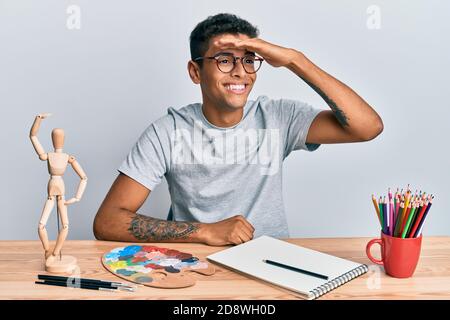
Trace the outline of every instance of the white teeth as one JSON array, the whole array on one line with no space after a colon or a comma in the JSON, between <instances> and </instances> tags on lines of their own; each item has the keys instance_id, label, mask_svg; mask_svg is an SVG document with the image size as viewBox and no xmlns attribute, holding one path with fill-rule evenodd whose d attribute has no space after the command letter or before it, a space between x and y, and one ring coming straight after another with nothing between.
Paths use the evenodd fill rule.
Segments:
<instances>
[{"instance_id":1,"label":"white teeth","mask_svg":"<svg viewBox=\"0 0 450 320\"><path fill-rule=\"evenodd\" d=\"M228 86L227 84L227 89L230 90L243 90L245 89L245 85L237 85L229 84Z\"/></svg>"}]
</instances>

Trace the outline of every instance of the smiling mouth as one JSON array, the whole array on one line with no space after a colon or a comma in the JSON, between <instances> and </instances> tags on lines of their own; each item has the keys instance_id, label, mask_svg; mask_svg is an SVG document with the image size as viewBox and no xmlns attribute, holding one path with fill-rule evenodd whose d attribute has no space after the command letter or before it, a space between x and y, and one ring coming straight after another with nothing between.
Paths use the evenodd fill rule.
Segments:
<instances>
[{"instance_id":1,"label":"smiling mouth","mask_svg":"<svg viewBox=\"0 0 450 320\"><path fill-rule=\"evenodd\" d=\"M236 94L241 94L245 93L248 86L248 84L226 84L225 87L227 91Z\"/></svg>"}]
</instances>

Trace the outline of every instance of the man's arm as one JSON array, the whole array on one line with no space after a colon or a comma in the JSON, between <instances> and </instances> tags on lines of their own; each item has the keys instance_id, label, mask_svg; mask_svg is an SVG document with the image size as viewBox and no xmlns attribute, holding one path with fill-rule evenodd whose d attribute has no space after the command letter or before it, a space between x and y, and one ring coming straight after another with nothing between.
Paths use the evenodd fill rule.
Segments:
<instances>
[{"instance_id":1,"label":"man's arm","mask_svg":"<svg viewBox=\"0 0 450 320\"><path fill-rule=\"evenodd\" d=\"M199 235L200 223L190 222L182 222L168 221L139 214L136 212L142 205L151 191L137 182L125 175L119 174L99 209L94 222L94 233L97 239L103 240L149 242L167 241L180 242L199 242Z\"/></svg>"},{"instance_id":2,"label":"man's arm","mask_svg":"<svg viewBox=\"0 0 450 320\"><path fill-rule=\"evenodd\" d=\"M214 223L206 223L179 221L169 221L140 214L136 212L142 205L151 192L141 184L123 174L119 174L99 209L94 221L94 234L97 239L104 240L135 242L199 242L214 245L238 244L250 240L253 236L254 229L249 222L239 215Z\"/></svg>"},{"instance_id":3,"label":"man's arm","mask_svg":"<svg viewBox=\"0 0 450 320\"><path fill-rule=\"evenodd\" d=\"M383 130L383 122L377 113L355 92L351 88L319 68L301 53L294 50L293 60L286 66L309 85L314 90L321 96L331 109L331 110L320 112L314 120L310 127L306 140L307 143L333 143L367 141L372 139L379 135Z\"/></svg>"},{"instance_id":4,"label":"man's arm","mask_svg":"<svg viewBox=\"0 0 450 320\"><path fill-rule=\"evenodd\" d=\"M371 140L381 133L383 129L383 122L379 116L362 98L346 85L325 72L315 65L300 52L294 49L286 48L270 43L259 38L255 38L244 40L238 40L232 37L224 37L215 43L222 49L244 49L260 55L271 65L275 67L287 67L314 89L325 101L332 110L323 111L318 114L311 125L305 142L317 144L364 141Z\"/></svg>"}]
</instances>

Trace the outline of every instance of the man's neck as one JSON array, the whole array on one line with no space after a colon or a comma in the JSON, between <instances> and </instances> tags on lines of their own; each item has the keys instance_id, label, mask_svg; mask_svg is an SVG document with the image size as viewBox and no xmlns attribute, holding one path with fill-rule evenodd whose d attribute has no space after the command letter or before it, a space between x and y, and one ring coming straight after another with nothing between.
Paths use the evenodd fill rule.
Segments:
<instances>
[{"instance_id":1,"label":"man's neck","mask_svg":"<svg viewBox=\"0 0 450 320\"><path fill-rule=\"evenodd\" d=\"M232 127L239 123L241 121L243 114L243 108L235 108L223 109L215 107L210 104L205 102L202 106L202 111L205 117L209 122L215 126L223 128Z\"/></svg>"}]
</instances>

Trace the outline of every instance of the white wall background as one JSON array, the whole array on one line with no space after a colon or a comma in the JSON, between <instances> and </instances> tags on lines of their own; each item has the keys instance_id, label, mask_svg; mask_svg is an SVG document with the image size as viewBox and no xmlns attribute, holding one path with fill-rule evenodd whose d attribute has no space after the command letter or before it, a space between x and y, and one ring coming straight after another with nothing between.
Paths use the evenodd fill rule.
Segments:
<instances>
[{"instance_id":1,"label":"white wall background","mask_svg":"<svg viewBox=\"0 0 450 320\"><path fill-rule=\"evenodd\" d=\"M252 1L224 2L214 1L166 1L0 0L0 99L1 117L0 134L2 179L0 183L1 207L0 239L37 239L37 225L46 196L47 173L45 162L39 161L27 136L36 113L53 112L53 116L43 122L39 137L46 150L51 151L51 128L62 127L66 132L65 151L76 156L90 177L83 201L68 208L71 225L69 239L93 239L92 222L96 212L117 173L116 169L141 133L151 122L164 114L169 106L181 107L189 103L201 101L200 89L191 83L186 70L189 54L188 37L194 26L209 15L224 12L235 13L259 26L262 39L301 50L318 65L350 86L369 102L383 118L385 129L381 136L369 143L324 145L314 153L294 152L284 164L284 191L291 237L375 236L379 233L370 194L386 192L388 187L404 187L409 182L412 187L436 194L424 235L450 235L450 217L448 209L450 155L448 145L450 48L448 43L450 1ZM287 69L276 69L264 64L251 98L261 94L303 100L323 109L328 108L318 95ZM167 185L164 183L154 190L140 212L166 218L170 202ZM66 11L71 4L81 9L81 29L68 29L66 23L69 15ZM369 29L367 7L377 4L381 14L381 29ZM76 192L78 180L70 167L65 175L67 198ZM50 236L55 237L57 216L54 211L48 225Z\"/></svg>"}]
</instances>

